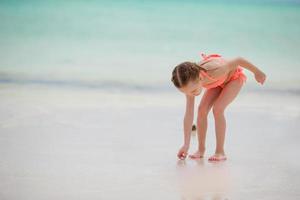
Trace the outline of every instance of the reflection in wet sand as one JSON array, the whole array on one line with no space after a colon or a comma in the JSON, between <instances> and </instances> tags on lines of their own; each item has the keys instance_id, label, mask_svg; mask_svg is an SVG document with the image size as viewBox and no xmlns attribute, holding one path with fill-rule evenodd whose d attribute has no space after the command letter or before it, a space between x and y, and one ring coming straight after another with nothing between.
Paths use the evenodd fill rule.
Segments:
<instances>
[{"instance_id":1,"label":"reflection in wet sand","mask_svg":"<svg viewBox=\"0 0 300 200\"><path fill-rule=\"evenodd\" d=\"M188 161L184 160L178 160L177 165L177 172L178 184L180 192L182 196L182 200L199 200L208 199L221 200L228 199L229 193L231 189L232 183L227 162L208 162L203 159L197 159Z\"/></svg>"}]
</instances>

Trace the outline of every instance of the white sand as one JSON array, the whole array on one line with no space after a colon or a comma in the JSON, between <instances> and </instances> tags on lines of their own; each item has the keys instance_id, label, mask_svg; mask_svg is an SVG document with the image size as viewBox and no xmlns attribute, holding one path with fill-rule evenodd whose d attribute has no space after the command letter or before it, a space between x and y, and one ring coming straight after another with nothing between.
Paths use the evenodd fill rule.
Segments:
<instances>
[{"instance_id":1,"label":"white sand","mask_svg":"<svg viewBox=\"0 0 300 200\"><path fill-rule=\"evenodd\" d=\"M194 160L178 161L176 154L183 140L182 123L184 108L184 97L178 93L170 94L130 92L113 93L90 89L58 88L39 86L0 84L0 199L10 200L59 199L117 199L165 199L194 199L202 197L215 197L221 199L298 199L300 195L299 187L300 183L299 139L300 117L299 96L280 96L272 94L242 92L238 98L226 111L227 125L226 151L229 159L220 165L207 162L207 157L214 151L214 121L211 112L209 118L207 153L205 160ZM191 153L196 150L196 138L192 137Z\"/></svg>"}]
</instances>

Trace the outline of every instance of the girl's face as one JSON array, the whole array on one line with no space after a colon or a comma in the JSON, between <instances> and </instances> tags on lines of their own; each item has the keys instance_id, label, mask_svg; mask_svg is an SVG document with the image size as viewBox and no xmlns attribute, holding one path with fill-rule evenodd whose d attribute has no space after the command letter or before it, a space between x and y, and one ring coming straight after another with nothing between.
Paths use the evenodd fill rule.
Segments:
<instances>
[{"instance_id":1,"label":"girl's face","mask_svg":"<svg viewBox=\"0 0 300 200\"><path fill-rule=\"evenodd\" d=\"M197 81L189 81L189 82L185 87L179 88L179 90L187 95L192 96L197 96L201 94L202 90L202 85L200 81L199 80Z\"/></svg>"}]
</instances>

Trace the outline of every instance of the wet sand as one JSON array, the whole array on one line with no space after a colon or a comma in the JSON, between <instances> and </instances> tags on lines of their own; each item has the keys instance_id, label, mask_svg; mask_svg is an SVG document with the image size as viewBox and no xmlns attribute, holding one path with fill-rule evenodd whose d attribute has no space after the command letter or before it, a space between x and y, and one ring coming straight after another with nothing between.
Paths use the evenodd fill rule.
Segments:
<instances>
[{"instance_id":1,"label":"wet sand","mask_svg":"<svg viewBox=\"0 0 300 200\"><path fill-rule=\"evenodd\" d=\"M183 140L182 125L184 106L184 97L177 94L135 92L127 93L103 91L91 89L57 88L40 86L0 84L0 198L5 200L20 199L86 199L204 199L295 199L299 198L300 162L297 158L299 150L300 138L298 131L300 127L299 95L282 96L271 94L242 92L238 98L226 111L227 127L225 147L228 159L225 163L209 163L206 158L214 152L214 119L210 112L209 117L209 124L207 136L207 151L204 159L193 160L188 158L184 161L177 160L176 154ZM192 136L190 154L196 150L196 137Z\"/></svg>"}]
</instances>

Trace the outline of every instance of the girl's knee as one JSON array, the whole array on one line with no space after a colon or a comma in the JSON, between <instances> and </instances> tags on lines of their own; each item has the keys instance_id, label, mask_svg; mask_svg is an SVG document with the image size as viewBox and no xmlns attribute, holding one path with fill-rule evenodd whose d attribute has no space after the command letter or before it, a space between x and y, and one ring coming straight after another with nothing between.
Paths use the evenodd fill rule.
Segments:
<instances>
[{"instance_id":1,"label":"girl's knee","mask_svg":"<svg viewBox=\"0 0 300 200\"><path fill-rule=\"evenodd\" d=\"M203 118L207 118L209 112L208 108L200 107L198 109L198 118L201 118L199 119Z\"/></svg>"},{"instance_id":2,"label":"girl's knee","mask_svg":"<svg viewBox=\"0 0 300 200\"><path fill-rule=\"evenodd\" d=\"M216 115L220 115L224 114L225 108L223 105L215 104L213 107L213 113L216 117Z\"/></svg>"}]
</instances>

